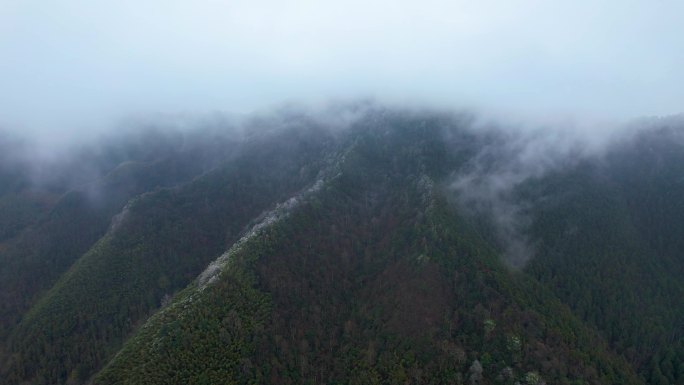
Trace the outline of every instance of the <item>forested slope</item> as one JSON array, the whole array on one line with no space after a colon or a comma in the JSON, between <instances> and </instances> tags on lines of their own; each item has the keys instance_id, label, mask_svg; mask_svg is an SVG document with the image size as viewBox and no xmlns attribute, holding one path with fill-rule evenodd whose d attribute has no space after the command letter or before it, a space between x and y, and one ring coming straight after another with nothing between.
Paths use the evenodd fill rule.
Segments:
<instances>
[{"instance_id":1,"label":"forested slope","mask_svg":"<svg viewBox=\"0 0 684 385\"><path fill-rule=\"evenodd\" d=\"M558 303L540 293L523 277L511 276L484 243L453 216L431 176L419 172L426 169L425 160L445 153L446 148L435 147L433 127L418 134L412 130L363 137L346 152L339 173L289 207L290 212L233 248L217 281L196 280L146 323L96 379L95 384L192 383L460 383L466 381L486 383L540 382L542 378L557 383L637 383L625 362L603 350L606 346ZM415 156L410 158L396 157L396 146L406 146Z\"/></svg>"},{"instance_id":2,"label":"forested slope","mask_svg":"<svg viewBox=\"0 0 684 385\"><path fill-rule=\"evenodd\" d=\"M551 287L559 298L570 305L583 320L600 330L613 347L641 371L644 379L654 384L684 383L684 275L684 251L682 243L684 227L684 148L681 139L682 131L668 129L640 134L610 151L601 162L584 163L572 170L564 170L531 183L529 199L535 202L532 209L534 221L531 230L539 245L538 255L526 269L534 276Z\"/></svg>"},{"instance_id":3,"label":"forested slope","mask_svg":"<svg viewBox=\"0 0 684 385\"><path fill-rule=\"evenodd\" d=\"M179 133L152 131L108 143L96 151L85 150L47 171L16 157L6 156L0 171L0 384L57 384L372 383L589 384L683 384L684 266L681 232L684 227L684 142L680 123L627 135L599 152L560 151L553 160L538 157L522 134L478 126L471 115L396 110L358 105L324 116L287 111L249 121L240 129L214 127ZM524 258L510 263L511 242L527 253ZM542 163L518 161L521 155Z\"/></svg>"},{"instance_id":4,"label":"forested slope","mask_svg":"<svg viewBox=\"0 0 684 385\"><path fill-rule=\"evenodd\" d=\"M285 134L259 142L258 148L247 146L248 156L238 156L224 165L181 186L149 192L133 200L112 220L108 232L64 274L54 287L27 313L8 339L8 359L3 370L4 377L12 383L27 379L32 383L56 383L72 378L84 380L117 348L132 329L162 303L163 297L186 285L211 260L238 236L243 227L283 196L300 188L316 174L315 162L325 140L316 137L315 145L308 146L314 138L297 139ZM304 166L308 166L309 172L301 172Z\"/></svg>"}]
</instances>

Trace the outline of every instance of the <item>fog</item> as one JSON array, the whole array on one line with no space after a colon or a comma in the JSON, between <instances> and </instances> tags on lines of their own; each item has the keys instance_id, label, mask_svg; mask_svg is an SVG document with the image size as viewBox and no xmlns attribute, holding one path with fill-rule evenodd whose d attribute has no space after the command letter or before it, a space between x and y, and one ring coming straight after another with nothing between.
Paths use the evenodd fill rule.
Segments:
<instances>
[{"instance_id":1,"label":"fog","mask_svg":"<svg viewBox=\"0 0 684 385\"><path fill-rule=\"evenodd\" d=\"M509 264L521 268L535 252L526 235L525 203L511 197L517 186L585 156L599 155L610 142L644 126L659 126L661 117L683 113L684 23L684 3L675 0L571 1L508 0L344 1L335 2L258 0L238 2L212 0L192 1L119 1L108 4L76 0L28 1L0 3L0 158L6 171L26 164L36 181L65 180L55 169L74 169L79 177L65 184L74 187L109 170L112 165L83 162L106 150L113 163L131 156L123 148L135 142L148 146L145 132L165 131L169 140L157 152L177 151L174 133L196 128L228 130L217 143L233 143L225 135L240 137L247 131L263 132L286 124L289 114L304 114L318 126L334 130L350 126L366 105L421 111L466 112L475 118L468 128L484 134L496 131L499 138L483 148L449 184L463 208L492 218Z\"/></svg>"},{"instance_id":2,"label":"fog","mask_svg":"<svg viewBox=\"0 0 684 385\"><path fill-rule=\"evenodd\" d=\"M626 136L618 127L608 127L602 135L575 135L578 131L583 132L582 127L575 125L563 125L559 123L535 126L510 124L488 120L475 121L469 128L473 132L486 135L490 133L492 138L468 161L466 167L452 175L448 188L453 191L460 209L473 218L480 217L490 222L497 242L502 249L504 261L511 267L522 268L535 254L534 242L525 235L531 221L526 212L533 203L521 199L516 194L516 189L525 183L536 178L541 178L551 172L569 168L586 159L599 159L604 153L609 145Z\"/></svg>"},{"instance_id":3,"label":"fog","mask_svg":"<svg viewBox=\"0 0 684 385\"><path fill-rule=\"evenodd\" d=\"M120 128L122 119L143 115L198 115L215 112L250 113L290 102L314 105L337 99L369 98L388 103L404 103L442 108L470 108L488 113L533 119L624 120L637 116L674 114L682 111L684 54L682 47L684 3L672 0L626 0L545 2L533 0L371 1L350 0L337 2L256 0L239 2L212 0L195 1L125 0L108 3L68 0L42 1L30 0L0 3L0 127L33 136L50 145L91 136L103 130Z\"/></svg>"}]
</instances>

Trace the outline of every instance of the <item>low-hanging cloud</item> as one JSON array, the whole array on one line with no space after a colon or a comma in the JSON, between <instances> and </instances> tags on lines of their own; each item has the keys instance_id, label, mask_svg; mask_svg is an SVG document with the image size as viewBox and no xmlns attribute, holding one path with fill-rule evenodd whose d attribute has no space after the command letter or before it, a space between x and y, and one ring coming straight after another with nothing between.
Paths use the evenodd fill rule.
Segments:
<instances>
[{"instance_id":1,"label":"low-hanging cloud","mask_svg":"<svg viewBox=\"0 0 684 385\"><path fill-rule=\"evenodd\" d=\"M216 111L246 112L291 100L312 104L332 98L374 97L384 102L415 101L438 107L474 107L531 114L571 113L623 118L641 115L657 115L681 112L684 91L680 69L684 67L684 54L679 48L684 31L679 15L684 14L684 3L673 0L586 1L488 0L369 1L353 0L333 2L302 0L283 2L268 0L233 2L216 0L186 1L119 1L106 4L81 0L26 1L0 4L0 126L17 130L29 130L49 141L67 140L108 127L112 119L134 112L197 113Z\"/></svg>"},{"instance_id":2,"label":"low-hanging cloud","mask_svg":"<svg viewBox=\"0 0 684 385\"><path fill-rule=\"evenodd\" d=\"M528 238L526 231L532 220L527 214L527 210L535 203L522 199L517 193L517 188L531 180L543 177L551 172L566 168L590 157L598 157L604 152L606 144L613 141L605 137L602 141L577 132L581 131L560 123L551 126L529 127L515 126L476 122L471 128L479 135L485 135L487 144L469 161L465 168L455 174L449 186L454 191L461 209L474 217L484 217L490 222L496 239L503 252L503 260L512 268L522 268L535 254L534 241Z\"/></svg>"}]
</instances>

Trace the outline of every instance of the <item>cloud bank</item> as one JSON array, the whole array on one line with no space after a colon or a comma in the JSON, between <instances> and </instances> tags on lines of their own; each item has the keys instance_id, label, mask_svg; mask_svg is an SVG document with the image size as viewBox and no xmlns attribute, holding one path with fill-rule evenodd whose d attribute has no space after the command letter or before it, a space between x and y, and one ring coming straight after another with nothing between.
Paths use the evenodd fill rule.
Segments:
<instances>
[{"instance_id":1,"label":"cloud bank","mask_svg":"<svg viewBox=\"0 0 684 385\"><path fill-rule=\"evenodd\" d=\"M373 97L384 102L416 102L438 107L471 107L530 115L575 115L622 119L636 116L672 114L682 112L684 53L682 47L684 3L672 0L539 1L535 0L317 1L310 0L278 1L162 0L101 2L77 0L3 2L0 7L0 119L1 127L38 133L52 140L85 135L122 116L139 113L204 113L210 111L248 112L288 101L315 103L337 98Z\"/></svg>"}]
</instances>

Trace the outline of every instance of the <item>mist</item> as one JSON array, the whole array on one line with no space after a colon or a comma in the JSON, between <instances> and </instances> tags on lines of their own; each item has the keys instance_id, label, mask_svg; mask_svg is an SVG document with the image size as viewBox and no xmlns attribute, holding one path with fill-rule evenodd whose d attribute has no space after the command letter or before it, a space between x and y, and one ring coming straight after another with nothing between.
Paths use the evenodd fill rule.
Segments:
<instances>
[{"instance_id":1,"label":"mist","mask_svg":"<svg viewBox=\"0 0 684 385\"><path fill-rule=\"evenodd\" d=\"M118 161L132 156L116 152L116 143L151 145L145 133L164 133L157 155L183 150L188 130L219 133L221 144L243 140L248 132L265 133L269 128L286 126L289 114L302 115L331 131L350 126L366 105L382 105L392 109L466 111L476 118L469 129L485 135L496 131L495 139L470 161L467 170L453 177L450 186L464 208L491 216L512 266L523 266L535 251L523 232L526 226L525 205L512 197L517 186L584 157L600 155L609 144L644 126L658 126L660 117L682 114L684 53L682 47L684 3L672 0L587 1L544 2L535 0L379 1L320 2L301 0L286 3L267 0L243 2L218 1L122 1L106 5L77 0L59 0L48 3L32 0L0 4L0 142L4 169L27 168L34 183L49 184L58 179L69 189L107 174ZM91 164L82 160L102 158L101 151L110 151L111 164ZM56 170L71 170L68 183Z\"/></svg>"},{"instance_id":2,"label":"mist","mask_svg":"<svg viewBox=\"0 0 684 385\"><path fill-rule=\"evenodd\" d=\"M516 190L530 180L542 178L553 171L570 168L586 159L598 159L604 155L608 146L616 141L616 132L622 132L618 128L604 127L602 131L605 135L577 135L585 130L579 126L557 123L541 124L537 126L523 125L479 119L466 128L474 133L485 137L485 143L463 168L456 171L448 183L448 188L453 192L460 210L473 218L484 218L489 224L494 233L494 241L501 247L503 259L512 268L522 268L535 254L534 240L528 238L526 232L531 221L526 211L535 203L520 198Z\"/></svg>"},{"instance_id":3,"label":"mist","mask_svg":"<svg viewBox=\"0 0 684 385\"><path fill-rule=\"evenodd\" d=\"M684 50L679 49L684 31L679 16L684 14L684 5L677 1L590 1L544 2L532 0L500 1L372 1L319 2L299 0L285 3L267 0L232 2L213 0L189 2L152 0L143 2L126 0L106 5L79 0L27 1L0 4L0 128L28 134L52 146L116 129L131 115L199 115L220 112L247 114L291 102L314 105L338 99L372 98L384 103L401 103L443 108L462 108L532 119L624 120L645 115L667 115L681 112L684 93L680 71L684 66Z\"/></svg>"}]
</instances>

